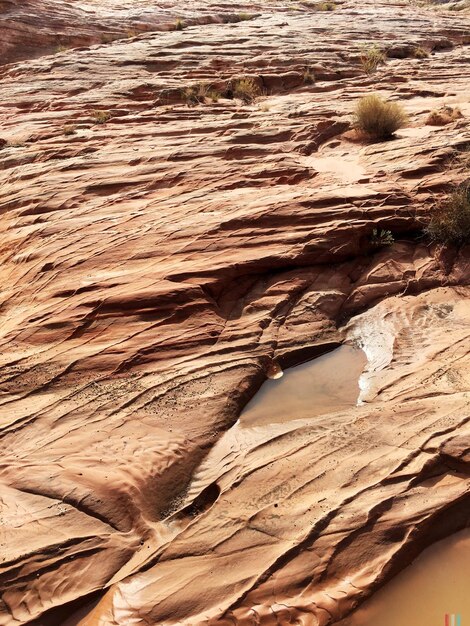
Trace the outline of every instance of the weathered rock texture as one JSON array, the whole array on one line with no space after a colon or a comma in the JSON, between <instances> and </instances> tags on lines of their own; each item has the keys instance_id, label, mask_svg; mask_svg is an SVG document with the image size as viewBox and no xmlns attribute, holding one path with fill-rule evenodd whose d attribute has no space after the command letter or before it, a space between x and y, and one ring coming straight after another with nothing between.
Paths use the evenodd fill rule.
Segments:
<instances>
[{"instance_id":1,"label":"weathered rock texture","mask_svg":"<svg viewBox=\"0 0 470 626\"><path fill-rule=\"evenodd\" d=\"M389 3L343 3L333 12L318 11L310 4L220 4L195 6L188 18L205 15L205 23L176 32L157 32L6 66L0 70L1 176L1 451L0 624L127 624L281 624L324 625L337 621L433 540L468 524L470 252L430 244L421 234L431 206L468 175L469 117L469 20L446 11ZM265 427L241 428L236 419L276 362L286 367L347 340L360 342L370 360L362 381L362 405L349 411ZM403 102L411 122L393 141L364 146L347 133L355 99L374 90ZM43 28L31 21L32 51L46 47L59 22L84 38L83 22L96 30L107 21L70 21L79 4L5 2L11 59L29 55L13 35L19 10L42 11ZM228 93L233 76L251 76L265 94L250 104L226 98L188 107L183 90L203 80ZM391 59L372 76L366 77L359 62L361 44L382 44ZM430 110L457 105L464 116L440 128L424 124ZM395 245L380 249L369 244L374 227L394 232ZM249 10L261 13L256 19L226 24L216 16ZM143 25L165 29L158 10L147 2ZM117 15L116 2L92 8ZM432 52L426 59L414 58L417 45ZM142 3L122 7L140 14ZM172 19L182 11L168 5ZM316 84L304 84L315 73Z\"/></svg>"},{"instance_id":2,"label":"weathered rock texture","mask_svg":"<svg viewBox=\"0 0 470 626\"><path fill-rule=\"evenodd\" d=\"M0 31L2 35L0 43L1 64L28 58L51 52L62 52L70 47L89 46L93 44L105 44L117 39L134 38L140 33L150 31L170 31L178 28L178 21L183 21L183 26L198 24L223 23L235 23L244 19L256 8L263 5L259 3L249 6L250 13L246 14L237 12L237 6L230 3L222 4L200 0L191 0L191 7L184 6L171 0L163 0L157 3L152 0L124 0L117 2L113 0L89 0L85 2L57 0L0 0Z\"/></svg>"}]
</instances>

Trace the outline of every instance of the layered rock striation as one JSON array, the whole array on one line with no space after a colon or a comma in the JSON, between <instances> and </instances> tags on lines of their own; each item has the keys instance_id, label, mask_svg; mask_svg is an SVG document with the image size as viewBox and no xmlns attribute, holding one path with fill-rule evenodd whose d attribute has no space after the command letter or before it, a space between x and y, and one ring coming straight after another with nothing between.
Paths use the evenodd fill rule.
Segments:
<instances>
[{"instance_id":1,"label":"layered rock striation","mask_svg":"<svg viewBox=\"0 0 470 626\"><path fill-rule=\"evenodd\" d=\"M68 624L124 626L130 624L296 624L322 626L338 621L434 540L468 525L469 316L470 248L437 245L423 235L431 207L468 176L469 19L441 10L389 3L338 4L335 11L323 11L311 3L230 4L221 2L183 12L174 5L121 4L123 13L141 16L147 33L2 66L0 102L1 167L0 416L1 453L0 624ZM346 342L360 344L369 360L361 379L361 404L351 410L265 426L242 427L237 417L274 367L285 368ZM19 47L12 24L24 33L19 11L44 11L45 28L56 34L58 21L89 45L80 23L105 35L107 21L66 17L86 9L76 3L31 3L7 3L0 27L10 35L9 60L44 54L51 41L31 20L32 48ZM363 143L351 131L351 113L358 98L373 91L403 103L411 121L391 142ZM387 61L368 77L360 62L361 50L373 43L387 51ZM458 107L463 115L441 127L425 124L430 111L444 106ZM232 93L237 80L249 78L253 99ZM166 28L162 13L187 20L182 31ZM374 244L374 230L393 233L392 246ZM116 6L90 3L89 12L117 14ZM416 49L425 49L430 56L417 58ZM219 18L236 12L239 21Z\"/></svg>"}]
</instances>

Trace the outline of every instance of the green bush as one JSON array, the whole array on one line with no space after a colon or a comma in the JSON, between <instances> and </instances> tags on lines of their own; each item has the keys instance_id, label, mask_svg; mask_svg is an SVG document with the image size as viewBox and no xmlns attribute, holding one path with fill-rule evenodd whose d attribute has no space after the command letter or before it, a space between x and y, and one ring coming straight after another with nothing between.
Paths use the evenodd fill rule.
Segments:
<instances>
[{"instance_id":1,"label":"green bush","mask_svg":"<svg viewBox=\"0 0 470 626\"><path fill-rule=\"evenodd\" d=\"M407 116L400 104L388 101L383 99L377 95L369 95L362 98L357 102L354 114L354 124L357 129L378 140L383 140L392 137L395 132L406 124L407 120Z\"/></svg>"},{"instance_id":2,"label":"green bush","mask_svg":"<svg viewBox=\"0 0 470 626\"><path fill-rule=\"evenodd\" d=\"M393 245L394 241L393 233L389 230L375 228L372 232L370 239L370 244L374 247L384 247L388 246Z\"/></svg>"}]
</instances>

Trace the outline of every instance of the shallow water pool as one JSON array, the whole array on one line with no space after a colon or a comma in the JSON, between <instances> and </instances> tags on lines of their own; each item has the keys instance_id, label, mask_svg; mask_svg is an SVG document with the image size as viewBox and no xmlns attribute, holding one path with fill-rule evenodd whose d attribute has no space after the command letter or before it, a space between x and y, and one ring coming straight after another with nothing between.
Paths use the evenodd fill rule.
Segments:
<instances>
[{"instance_id":1,"label":"shallow water pool","mask_svg":"<svg viewBox=\"0 0 470 626\"><path fill-rule=\"evenodd\" d=\"M240 417L240 425L266 424L311 417L355 406L360 392L358 381L366 363L364 351L349 345L343 345L338 348L313 360L287 370L281 378L266 381L245 408Z\"/></svg>"},{"instance_id":2,"label":"shallow water pool","mask_svg":"<svg viewBox=\"0 0 470 626\"><path fill-rule=\"evenodd\" d=\"M350 617L340 622L337 626L470 626L470 528L455 534L429 547L409 566L388 583Z\"/></svg>"}]
</instances>

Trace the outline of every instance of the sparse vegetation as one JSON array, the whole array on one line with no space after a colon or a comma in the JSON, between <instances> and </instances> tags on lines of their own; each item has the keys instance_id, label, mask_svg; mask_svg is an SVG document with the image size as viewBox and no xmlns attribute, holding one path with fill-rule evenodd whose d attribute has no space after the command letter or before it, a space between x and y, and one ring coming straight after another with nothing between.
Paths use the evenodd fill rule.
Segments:
<instances>
[{"instance_id":1,"label":"sparse vegetation","mask_svg":"<svg viewBox=\"0 0 470 626\"><path fill-rule=\"evenodd\" d=\"M209 88L205 85L201 83L200 84L192 85L183 89L181 92L182 99L189 105L194 105L199 103L204 102L208 89Z\"/></svg>"},{"instance_id":2,"label":"sparse vegetation","mask_svg":"<svg viewBox=\"0 0 470 626\"><path fill-rule=\"evenodd\" d=\"M69 136L75 134L76 130L76 126L72 125L64 125L63 129L63 133L65 136Z\"/></svg>"},{"instance_id":3,"label":"sparse vegetation","mask_svg":"<svg viewBox=\"0 0 470 626\"><path fill-rule=\"evenodd\" d=\"M392 245L394 242L394 238L392 233L390 230L380 229L375 228L372 232L370 239L370 244L374 247L384 247Z\"/></svg>"},{"instance_id":4,"label":"sparse vegetation","mask_svg":"<svg viewBox=\"0 0 470 626\"><path fill-rule=\"evenodd\" d=\"M56 53L61 53L67 51L68 48L64 45L63 44L59 44L56 48Z\"/></svg>"},{"instance_id":5,"label":"sparse vegetation","mask_svg":"<svg viewBox=\"0 0 470 626\"><path fill-rule=\"evenodd\" d=\"M377 70L378 66L385 63L386 57L384 53L379 46L378 47L376 44L368 46L364 46L361 52L360 57L360 62L365 72L369 75L373 73Z\"/></svg>"},{"instance_id":6,"label":"sparse vegetation","mask_svg":"<svg viewBox=\"0 0 470 626\"><path fill-rule=\"evenodd\" d=\"M93 121L97 124L103 124L107 122L111 117L111 113L109 111L101 110L94 110L92 113L92 117Z\"/></svg>"},{"instance_id":7,"label":"sparse vegetation","mask_svg":"<svg viewBox=\"0 0 470 626\"><path fill-rule=\"evenodd\" d=\"M189 105L194 105L204 103L208 100L213 102L217 102L221 96L220 92L215 89L210 83L197 83L182 90L181 94L184 101Z\"/></svg>"},{"instance_id":8,"label":"sparse vegetation","mask_svg":"<svg viewBox=\"0 0 470 626\"><path fill-rule=\"evenodd\" d=\"M270 111L271 107L271 106L268 102L264 102L259 105L259 109L264 112L266 112Z\"/></svg>"},{"instance_id":9,"label":"sparse vegetation","mask_svg":"<svg viewBox=\"0 0 470 626\"><path fill-rule=\"evenodd\" d=\"M101 43L105 44L110 43L120 37L118 36L120 35L106 34L106 33L101 35Z\"/></svg>"},{"instance_id":10,"label":"sparse vegetation","mask_svg":"<svg viewBox=\"0 0 470 626\"><path fill-rule=\"evenodd\" d=\"M470 143L466 143L458 148L454 157L453 162L452 162L454 166L463 171L466 172L470 171Z\"/></svg>"},{"instance_id":11,"label":"sparse vegetation","mask_svg":"<svg viewBox=\"0 0 470 626\"><path fill-rule=\"evenodd\" d=\"M427 118L425 124L433 126L443 126L463 117L462 113L458 107L443 106L438 110L431 111Z\"/></svg>"},{"instance_id":12,"label":"sparse vegetation","mask_svg":"<svg viewBox=\"0 0 470 626\"><path fill-rule=\"evenodd\" d=\"M318 2L311 0L303 0L302 5L307 8L310 8L315 10L324 11L334 11L337 6L335 2L330 0Z\"/></svg>"},{"instance_id":13,"label":"sparse vegetation","mask_svg":"<svg viewBox=\"0 0 470 626\"><path fill-rule=\"evenodd\" d=\"M447 199L433 207L430 220L425 230L432 240L444 243L461 243L470 242L470 180L454 189Z\"/></svg>"},{"instance_id":14,"label":"sparse vegetation","mask_svg":"<svg viewBox=\"0 0 470 626\"><path fill-rule=\"evenodd\" d=\"M233 98L237 98L242 100L246 103L250 103L254 101L260 94L261 96L261 91L258 85L253 78L249 77L244 77L233 80L231 84L231 91Z\"/></svg>"},{"instance_id":15,"label":"sparse vegetation","mask_svg":"<svg viewBox=\"0 0 470 626\"><path fill-rule=\"evenodd\" d=\"M308 66L304 69L303 74L303 83L308 85L309 84L314 84L315 82L315 77L313 72Z\"/></svg>"},{"instance_id":16,"label":"sparse vegetation","mask_svg":"<svg viewBox=\"0 0 470 626\"><path fill-rule=\"evenodd\" d=\"M260 14L254 14L256 13L251 14L244 12L239 13L227 14L223 16L223 23L231 23L235 24L243 21L247 21L256 18Z\"/></svg>"},{"instance_id":17,"label":"sparse vegetation","mask_svg":"<svg viewBox=\"0 0 470 626\"><path fill-rule=\"evenodd\" d=\"M193 105L205 103L209 101L216 102L222 97L230 99L239 99L246 103L252 103L262 92L254 78L250 77L241 77L231 80L228 84L225 89L220 91L210 83L197 83L185 88L181 92L181 98L189 105Z\"/></svg>"},{"instance_id":18,"label":"sparse vegetation","mask_svg":"<svg viewBox=\"0 0 470 626\"><path fill-rule=\"evenodd\" d=\"M254 14L250 14L245 12L242 12L237 14L238 21L247 21L252 20L255 16Z\"/></svg>"},{"instance_id":19,"label":"sparse vegetation","mask_svg":"<svg viewBox=\"0 0 470 626\"><path fill-rule=\"evenodd\" d=\"M176 31L180 31L184 30L185 26L186 26L184 21L180 18L178 18L175 22L174 26L174 30Z\"/></svg>"},{"instance_id":20,"label":"sparse vegetation","mask_svg":"<svg viewBox=\"0 0 470 626\"><path fill-rule=\"evenodd\" d=\"M214 89L210 89L207 93L207 98L214 103L218 102L220 98L221 94L217 91Z\"/></svg>"},{"instance_id":21,"label":"sparse vegetation","mask_svg":"<svg viewBox=\"0 0 470 626\"><path fill-rule=\"evenodd\" d=\"M362 98L357 102L354 114L354 124L355 128L365 133L370 137L377 140L384 140L392 137L397 130L405 125L407 121L407 115L399 103L387 101L376 95L370 95Z\"/></svg>"},{"instance_id":22,"label":"sparse vegetation","mask_svg":"<svg viewBox=\"0 0 470 626\"><path fill-rule=\"evenodd\" d=\"M421 46L417 46L414 50L414 57L418 59L423 59L429 57L430 53L427 49Z\"/></svg>"}]
</instances>

